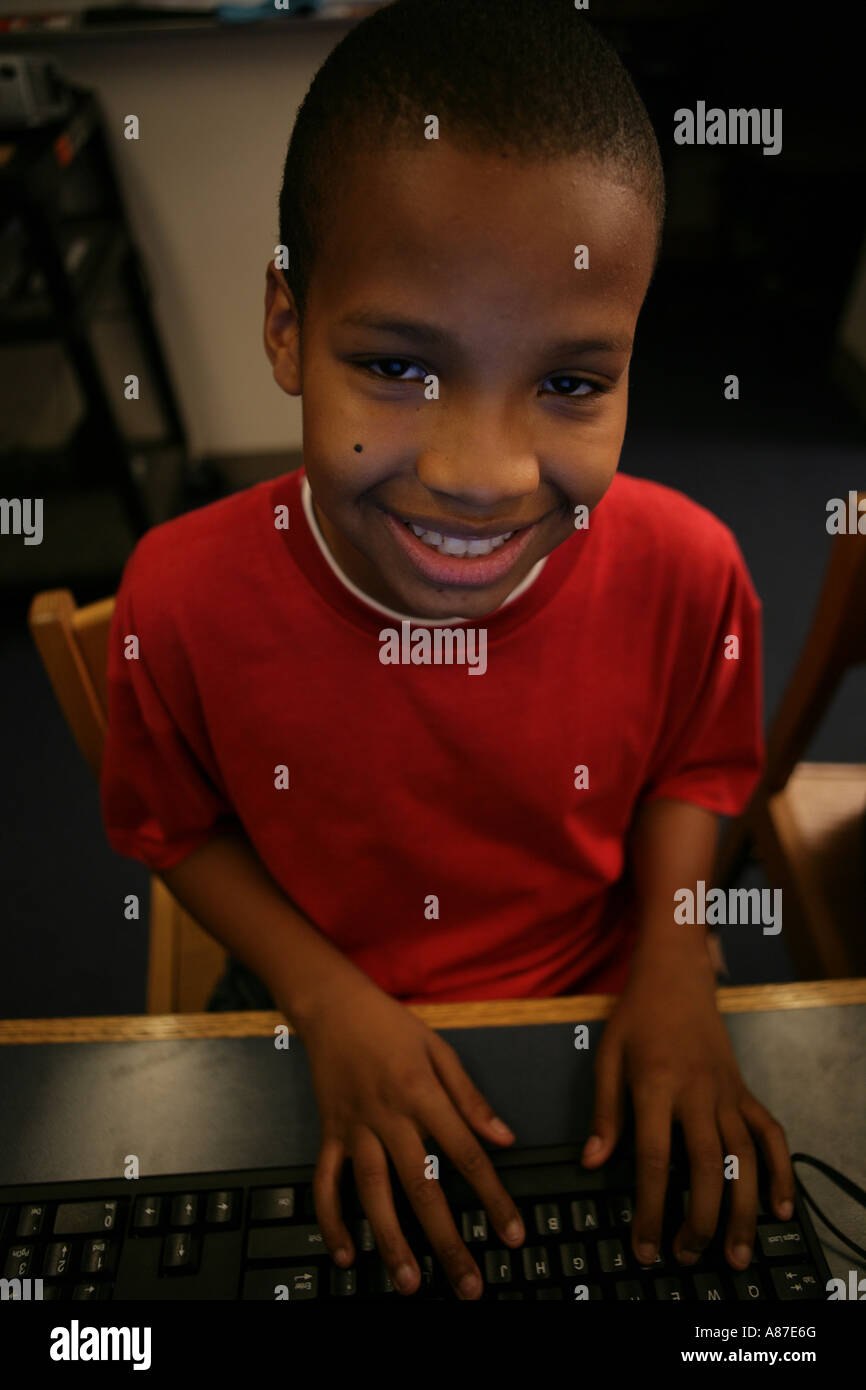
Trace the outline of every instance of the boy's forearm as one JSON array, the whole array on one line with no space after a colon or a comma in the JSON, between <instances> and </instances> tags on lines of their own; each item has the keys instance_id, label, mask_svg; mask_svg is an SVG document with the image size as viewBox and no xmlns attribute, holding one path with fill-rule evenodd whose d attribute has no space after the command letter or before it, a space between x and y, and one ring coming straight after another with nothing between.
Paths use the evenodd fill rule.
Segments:
<instances>
[{"instance_id":1,"label":"boy's forearm","mask_svg":"<svg viewBox=\"0 0 866 1390\"><path fill-rule=\"evenodd\" d=\"M683 889L694 889L698 880L711 881L716 852L718 816L691 803L659 798L640 807L632 833L630 848L638 907L638 933L635 950L635 962L653 961L659 963L683 959L712 966L708 945L708 934L705 924L677 922L674 917L675 901L674 894Z\"/></svg>"},{"instance_id":2,"label":"boy's forearm","mask_svg":"<svg viewBox=\"0 0 866 1390\"><path fill-rule=\"evenodd\" d=\"M241 832L228 832L208 842L176 866L158 875L196 922L268 985L277 1005L300 1027L336 979L354 971L363 982L368 979L289 902Z\"/></svg>"}]
</instances>

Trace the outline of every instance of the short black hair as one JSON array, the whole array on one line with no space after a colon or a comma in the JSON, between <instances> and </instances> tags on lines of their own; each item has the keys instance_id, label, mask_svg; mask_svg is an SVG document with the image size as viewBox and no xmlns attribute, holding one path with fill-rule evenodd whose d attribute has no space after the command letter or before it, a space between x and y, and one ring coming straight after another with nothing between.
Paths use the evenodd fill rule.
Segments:
<instances>
[{"instance_id":1,"label":"short black hair","mask_svg":"<svg viewBox=\"0 0 866 1390\"><path fill-rule=\"evenodd\" d=\"M508 152L525 159L553 159L580 155L604 164L614 178L642 194L658 223L657 258L665 209L664 175L657 140L643 102L614 48L569 0L395 0L359 22L332 51L317 72L300 107L288 147L279 199L279 240L290 251L285 275L302 322L316 253L349 163L361 152L389 147L423 148L426 116L438 116L441 138L466 151L480 153Z\"/></svg>"}]
</instances>

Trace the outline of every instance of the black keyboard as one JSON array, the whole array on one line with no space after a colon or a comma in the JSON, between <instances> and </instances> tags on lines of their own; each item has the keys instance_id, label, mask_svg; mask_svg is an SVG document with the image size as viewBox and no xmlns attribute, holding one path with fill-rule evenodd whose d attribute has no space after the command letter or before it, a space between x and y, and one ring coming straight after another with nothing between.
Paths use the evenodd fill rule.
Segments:
<instances>
[{"instance_id":1,"label":"black keyboard","mask_svg":"<svg viewBox=\"0 0 866 1390\"><path fill-rule=\"evenodd\" d=\"M329 1257L316 1223L310 1166L34 1185L0 1188L0 1263L0 1296L60 1300L311 1300L400 1299L380 1258L347 1167L342 1189L344 1216L356 1243L356 1263L348 1270L338 1268ZM630 1249L635 1177L631 1160L616 1156L594 1174L580 1166L580 1146L491 1152L490 1157L523 1216L527 1236L521 1248L504 1249L473 1189L444 1161L439 1176L456 1224L482 1273L485 1300L568 1300L791 1301L825 1299L830 1271L799 1193L792 1221L778 1222L767 1204L764 1173L753 1264L740 1274L723 1257L724 1221L698 1263L686 1269L672 1257L671 1244L682 1219L690 1176L682 1155L672 1161L659 1260L650 1268L638 1266ZM392 1171L395 1206L423 1277L416 1300L456 1299Z\"/></svg>"}]
</instances>

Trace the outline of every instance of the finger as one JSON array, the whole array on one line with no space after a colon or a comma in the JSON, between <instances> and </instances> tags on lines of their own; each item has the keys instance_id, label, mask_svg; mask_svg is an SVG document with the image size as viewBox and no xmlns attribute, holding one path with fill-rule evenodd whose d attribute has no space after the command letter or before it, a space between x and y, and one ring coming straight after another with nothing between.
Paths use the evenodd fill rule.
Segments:
<instances>
[{"instance_id":1,"label":"finger","mask_svg":"<svg viewBox=\"0 0 866 1390\"><path fill-rule=\"evenodd\" d=\"M582 1152L582 1164L589 1167L597 1166L606 1160L615 1147L622 1129L624 1089L623 1084L623 1054L620 1044L605 1035L599 1048L595 1071L595 1094L591 1132Z\"/></svg>"},{"instance_id":2,"label":"finger","mask_svg":"<svg viewBox=\"0 0 866 1390\"><path fill-rule=\"evenodd\" d=\"M344 1268L350 1265L354 1258L354 1248L350 1234L343 1220L339 1188L340 1178L346 1155L343 1145L337 1139L325 1139L322 1143L313 1180L313 1195L317 1221L325 1243L336 1262Z\"/></svg>"},{"instance_id":3,"label":"finger","mask_svg":"<svg viewBox=\"0 0 866 1390\"><path fill-rule=\"evenodd\" d=\"M436 1033L429 1050L435 1070L459 1112L467 1123L485 1136L500 1144L514 1143L515 1136L512 1130L497 1116L489 1103L467 1075L455 1049Z\"/></svg>"},{"instance_id":4,"label":"finger","mask_svg":"<svg viewBox=\"0 0 866 1390\"><path fill-rule=\"evenodd\" d=\"M680 1105L680 1116L689 1158L690 1178L690 1194L687 1214L674 1242L674 1254L684 1265L694 1264L713 1237L719 1220L719 1211L724 1184L723 1161L720 1136L714 1107L701 1092L694 1092Z\"/></svg>"},{"instance_id":5,"label":"finger","mask_svg":"<svg viewBox=\"0 0 866 1390\"><path fill-rule=\"evenodd\" d=\"M510 1246L520 1245L525 1238L525 1230L520 1213L513 1199L503 1185L489 1157L450 1101L446 1093L442 1090L422 1100L417 1112L418 1118L471 1187L476 1191L499 1237Z\"/></svg>"},{"instance_id":6,"label":"finger","mask_svg":"<svg viewBox=\"0 0 866 1390\"><path fill-rule=\"evenodd\" d=\"M735 1268L744 1269L750 1264L753 1253L756 1224L758 1195L757 1186L757 1156L751 1137L738 1109L733 1106L719 1112L719 1128L723 1139L725 1162L731 1155L738 1159L738 1176L729 1181L730 1203L725 1248L726 1258Z\"/></svg>"},{"instance_id":7,"label":"finger","mask_svg":"<svg viewBox=\"0 0 866 1390\"><path fill-rule=\"evenodd\" d=\"M657 1256L662 1234L665 1195L669 1176L672 1114L673 1105L669 1082L649 1082L633 1089L635 1122L636 1180L636 1207L633 1225L632 1243L635 1256L642 1265L652 1264Z\"/></svg>"},{"instance_id":8,"label":"finger","mask_svg":"<svg viewBox=\"0 0 866 1390\"><path fill-rule=\"evenodd\" d=\"M740 1102L740 1111L761 1146L770 1175L770 1201L779 1220L788 1221L793 1217L796 1186L794 1173L784 1129L768 1110L746 1091Z\"/></svg>"},{"instance_id":9,"label":"finger","mask_svg":"<svg viewBox=\"0 0 866 1390\"><path fill-rule=\"evenodd\" d=\"M408 1196L416 1216L436 1256L458 1297L462 1299L478 1299L483 1291L483 1280L479 1269L457 1230L445 1196L438 1180L430 1177L425 1149L417 1130L407 1121L388 1134L388 1147L404 1189ZM443 1102L471 1141L476 1143L447 1100L443 1095ZM434 1127L431 1123L429 1133L434 1134Z\"/></svg>"},{"instance_id":10,"label":"finger","mask_svg":"<svg viewBox=\"0 0 866 1390\"><path fill-rule=\"evenodd\" d=\"M377 1247L395 1288L403 1295L416 1292L420 1282L420 1271L399 1223L395 1210L385 1148L375 1133L364 1126L353 1138L351 1153L355 1182L359 1198L369 1220ZM407 1121L406 1126L420 1147L420 1141Z\"/></svg>"}]
</instances>

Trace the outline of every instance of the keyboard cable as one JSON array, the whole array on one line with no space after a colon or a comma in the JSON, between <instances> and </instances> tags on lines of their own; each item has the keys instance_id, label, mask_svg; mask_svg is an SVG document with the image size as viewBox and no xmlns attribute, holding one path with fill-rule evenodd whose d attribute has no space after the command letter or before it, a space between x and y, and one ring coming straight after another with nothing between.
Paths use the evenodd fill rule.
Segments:
<instances>
[{"instance_id":1,"label":"keyboard cable","mask_svg":"<svg viewBox=\"0 0 866 1390\"><path fill-rule=\"evenodd\" d=\"M866 1191L830 1165L810 1155L798 1152L791 1155L792 1165L801 1162L811 1165L818 1170L843 1191L859 1206L866 1208ZM809 1193L795 1169L795 1181L803 1199L835 1236L854 1251L861 1259L866 1260L866 1250L841 1232L824 1214Z\"/></svg>"}]
</instances>

